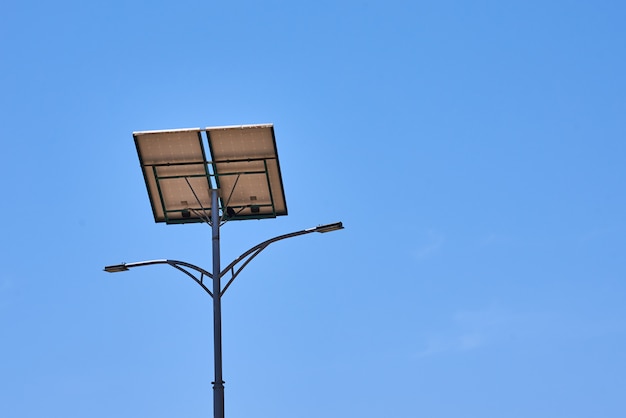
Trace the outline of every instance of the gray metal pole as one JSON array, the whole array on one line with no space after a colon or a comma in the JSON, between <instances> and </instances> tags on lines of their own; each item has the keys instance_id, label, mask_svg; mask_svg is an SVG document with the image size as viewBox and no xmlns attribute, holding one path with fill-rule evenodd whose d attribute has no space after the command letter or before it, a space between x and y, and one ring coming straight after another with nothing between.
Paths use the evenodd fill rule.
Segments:
<instances>
[{"instance_id":1,"label":"gray metal pole","mask_svg":"<svg viewBox=\"0 0 626 418\"><path fill-rule=\"evenodd\" d=\"M220 222L218 196L218 189L211 189L211 209L212 231L213 285L213 308L214 330L214 362L215 378L213 383L214 397L214 418L224 418L224 383L222 373L222 343L221 320L221 294L220 271L220 238L219 234Z\"/></svg>"}]
</instances>

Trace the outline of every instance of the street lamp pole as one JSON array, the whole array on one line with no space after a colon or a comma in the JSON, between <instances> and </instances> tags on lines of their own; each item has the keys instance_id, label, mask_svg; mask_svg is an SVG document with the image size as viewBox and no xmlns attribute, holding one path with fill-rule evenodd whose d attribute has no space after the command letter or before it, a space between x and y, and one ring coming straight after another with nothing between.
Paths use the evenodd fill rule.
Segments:
<instances>
[{"instance_id":1,"label":"street lamp pole","mask_svg":"<svg viewBox=\"0 0 626 418\"><path fill-rule=\"evenodd\" d=\"M343 224L339 222L315 227L277 236L264 241L249 249L243 253L222 270L220 264L219 216L215 219L212 213L212 242L213 268L212 273L198 266L182 261L165 259L136 262L105 266L104 271L112 273L126 271L132 268L160 264L167 264L186 274L202 287L205 292L211 296L213 303L214 345L214 370L215 378L213 382L214 400L214 418L224 418L224 388L222 360L221 303L221 297L245 266L262 251L271 244L278 241L315 232L324 233L343 229ZM231 277L222 289L221 278L230 272ZM211 288L204 284L204 277L210 278L213 284ZM211 199L216 199L217 191L213 191Z\"/></svg>"},{"instance_id":2,"label":"street lamp pole","mask_svg":"<svg viewBox=\"0 0 626 418\"><path fill-rule=\"evenodd\" d=\"M222 341L221 318L221 286L220 255L220 222L218 210L211 210L212 226L212 253L213 275L213 292L212 296L213 300L214 350L214 379L213 383L214 395L214 418L224 418L224 384L222 372ZM218 208L218 189L211 189L212 208Z\"/></svg>"}]
</instances>

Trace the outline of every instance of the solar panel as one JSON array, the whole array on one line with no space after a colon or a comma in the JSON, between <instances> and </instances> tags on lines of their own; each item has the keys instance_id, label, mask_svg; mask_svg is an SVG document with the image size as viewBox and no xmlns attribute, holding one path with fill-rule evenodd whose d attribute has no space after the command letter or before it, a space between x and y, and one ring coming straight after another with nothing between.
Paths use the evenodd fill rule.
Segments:
<instances>
[{"instance_id":1,"label":"solar panel","mask_svg":"<svg viewBox=\"0 0 626 418\"><path fill-rule=\"evenodd\" d=\"M138 132L133 133L155 220L169 224L203 222L211 218L211 188L218 188L223 219L231 220L256 219L286 215L287 211L276 147L273 124L220 127ZM207 161L203 142L203 131L206 134L212 159Z\"/></svg>"},{"instance_id":2,"label":"solar panel","mask_svg":"<svg viewBox=\"0 0 626 418\"><path fill-rule=\"evenodd\" d=\"M220 191L220 197L223 205L227 207L233 219L240 219L270 217L286 215L287 210L274 135L273 125L246 125L240 126L206 128L215 175L216 183Z\"/></svg>"}]
</instances>

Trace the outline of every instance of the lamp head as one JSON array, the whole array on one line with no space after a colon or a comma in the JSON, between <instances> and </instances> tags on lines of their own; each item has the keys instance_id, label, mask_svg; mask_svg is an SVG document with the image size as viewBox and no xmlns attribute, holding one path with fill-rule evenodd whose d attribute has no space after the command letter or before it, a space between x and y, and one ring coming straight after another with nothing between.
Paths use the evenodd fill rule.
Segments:
<instances>
[{"instance_id":1,"label":"lamp head","mask_svg":"<svg viewBox=\"0 0 626 418\"><path fill-rule=\"evenodd\" d=\"M124 263L122 264L112 265L106 266L104 267L104 271L111 273L126 271L130 269Z\"/></svg>"},{"instance_id":2,"label":"lamp head","mask_svg":"<svg viewBox=\"0 0 626 418\"><path fill-rule=\"evenodd\" d=\"M314 229L315 232L323 233L330 232L342 229L344 229L342 222L338 222L330 224L322 225L321 225L315 228Z\"/></svg>"}]
</instances>

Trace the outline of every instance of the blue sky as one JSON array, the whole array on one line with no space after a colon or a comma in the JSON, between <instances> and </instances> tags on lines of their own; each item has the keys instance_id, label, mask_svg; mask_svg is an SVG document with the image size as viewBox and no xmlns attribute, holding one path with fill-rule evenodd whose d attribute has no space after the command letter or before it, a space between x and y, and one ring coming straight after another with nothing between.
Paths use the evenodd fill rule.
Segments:
<instances>
[{"instance_id":1,"label":"blue sky","mask_svg":"<svg viewBox=\"0 0 626 418\"><path fill-rule=\"evenodd\" d=\"M227 223L222 230L222 264L271 236L342 220L347 229L330 234L313 234L274 244L248 266L223 297L225 395L227 417L521 417L623 417L626 412L626 312L625 221L626 5L617 1L334 1L302 2L112 1L95 4L75 1L4 1L0 21L0 117L2 128L0 272L0 415L8 417L203 417L212 415L212 329L210 300L195 283L174 270L156 265L113 276L102 272L103 265L160 258L179 259L210 268L210 231L207 226L154 224L132 137L133 131L273 122L290 216L269 220Z\"/></svg>"}]
</instances>

